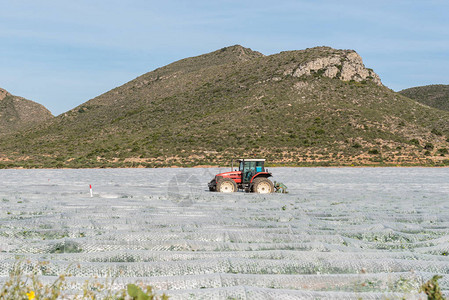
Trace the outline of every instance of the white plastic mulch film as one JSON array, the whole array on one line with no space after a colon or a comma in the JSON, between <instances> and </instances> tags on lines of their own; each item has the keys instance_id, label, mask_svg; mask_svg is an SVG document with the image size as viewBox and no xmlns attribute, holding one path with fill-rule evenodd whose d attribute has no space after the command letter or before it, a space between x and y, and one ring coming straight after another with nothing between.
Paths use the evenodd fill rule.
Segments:
<instances>
[{"instance_id":1,"label":"white plastic mulch film","mask_svg":"<svg viewBox=\"0 0 449 300\"><path fill-rule=\"evenodd\" d=\"M38 266L42 282L53 282L58 275L71 274L67 279L73 292L81 289L86 280L110 281L113 289L121 289L128 283L151 284L157 291L166 293L173 299L330 299L426 299L418 290L422 284L437 274L443 276L439 283L445 295L449 296L449 168L272 168L273 179L287 184L289 194L260 195L244 193L222 194L208 191L207 184L215 174L229 169L188 169L27 170L0 170L0 285L6 281L13 266L22 259L22 267L28 270L40 262L49 262ZM92 184L93 198L88 186Z\"/></svg>"}]
</instances>

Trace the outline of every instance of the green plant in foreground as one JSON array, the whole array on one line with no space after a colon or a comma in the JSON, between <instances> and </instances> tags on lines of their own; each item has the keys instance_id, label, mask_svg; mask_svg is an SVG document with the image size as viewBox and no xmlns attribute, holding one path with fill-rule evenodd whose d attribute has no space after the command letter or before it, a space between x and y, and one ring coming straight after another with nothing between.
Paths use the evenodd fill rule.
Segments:
<instances>
[{"instance_id":1,"label":"green plant in foreground","mask_svg":"<svg viewBox=\"0 0 449 300\"><path fill-rule=\"evenodd\" d=\"M116 291L111 291L112 282L103 284L96 281L86 281L83 287L82 295L67 292L69 287L66 281L66 277L71 275L60 275L52 284L45 284L40 281L38 274L39 270L49 262L41 262L34 266L30 274L24 274L24 270L29 268L29 263L18 262L12 269L8 281L0 288L0 300L43 300L64 299L68 298L75 299L115 299L122 300L126 299L141 300L165 300L170 298L164 294L160 296L156 294L151 286L146 286L143 289L134 284L128 284L126 288Z\"/></svg>"},{"instance_id":2,"label":"green plant in foreground","mask_svg":"<svg viewBox=\"0 0 449 300\"><path fill-rule=\"evenodd\" d=\"M428 281L421 286L420 291L420 292L424 292L427 296L429 300L444 300L444 298L441 292L441 290L438 283L438 280L442 278L442 276L436 275L435 275Z\"/></svg>"},{"instance_id":3,"label":"green plant in foreground","mask_svg":"<svg viewBox=\"0 0 449 300\"><path fill-rule=\"evenodd\" d=\"M145 291L133 284L128 284L127 287L127 292L130 297L134 300L149 300L158 299L156 295L154 294L151 286L147 286ZM167 298L169 297L164 294L161 299L169 299ZM121 298L119 299L125 299L125 297Z\"/></svg>"}]
</instances>

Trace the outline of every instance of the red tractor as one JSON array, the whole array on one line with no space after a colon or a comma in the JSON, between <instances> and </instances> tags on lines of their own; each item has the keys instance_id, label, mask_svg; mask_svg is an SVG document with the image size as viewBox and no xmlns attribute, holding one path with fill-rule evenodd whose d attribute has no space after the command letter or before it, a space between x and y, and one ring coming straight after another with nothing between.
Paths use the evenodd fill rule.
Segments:
<instances>
[{"instance_id":1,"label":"red tractor","mask_svg":"<svg viewBox=\"0 0 449 300\"><path fill-rule=\"evenodd\" d=\"M238 159L239 166L239 170L231 170L233 171L218 174L209 182L208 186L210 191L214 191L227 193L232 192L236 192L240 189L250 192L261 193L261 194L274 192L274 186L272 182L268 177L273 176L264 167L265 159Z\"/></svg>"}]
</instances>

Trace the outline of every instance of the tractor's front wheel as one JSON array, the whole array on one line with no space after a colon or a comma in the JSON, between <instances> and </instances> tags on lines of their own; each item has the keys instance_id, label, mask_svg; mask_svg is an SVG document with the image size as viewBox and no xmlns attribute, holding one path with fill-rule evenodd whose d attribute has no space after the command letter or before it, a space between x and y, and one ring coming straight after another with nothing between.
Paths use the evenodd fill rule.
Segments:
<instances>
[{"instance_id":1,"label":"tractor's front wheel","mask_svg":"<svg viewBox=\"0 0 449 300\"><path fill-rule=\"evenodd\" d=\"M256 193L263 194L273 193L274 191L274 186L272 182L268 178L262 177L260 177L253 180L253 182L252 191Z\"/></svg>"},{"instance_id":2,"label":"tractor's front wheel","mask_svg":"<svg viewBox=\"0 0 449 300\"><path fill-rule=\"evenodd\" d=\"M218 192L227 193L236 192L237 190L237 185L234 180L233 180L229 178L223 178L217 181L216 189Z\"/></svg>"}]
</instances>

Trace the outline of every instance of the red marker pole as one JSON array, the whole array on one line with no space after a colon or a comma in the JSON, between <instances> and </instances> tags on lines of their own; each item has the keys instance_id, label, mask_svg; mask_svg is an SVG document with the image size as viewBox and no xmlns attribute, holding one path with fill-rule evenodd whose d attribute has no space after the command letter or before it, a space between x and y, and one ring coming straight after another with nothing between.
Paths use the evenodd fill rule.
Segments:
<instances>
[{"instance_id":1,"label":"red marker pole","mask_svg":"<svg viewBox=\"0 0 449 300\"><path fill-rule=\"evenodd\" d=\"M90 196L93 197L93 194L92 187L93 186L89 185L90 189Z\"/></svg>"}]
</instances>

